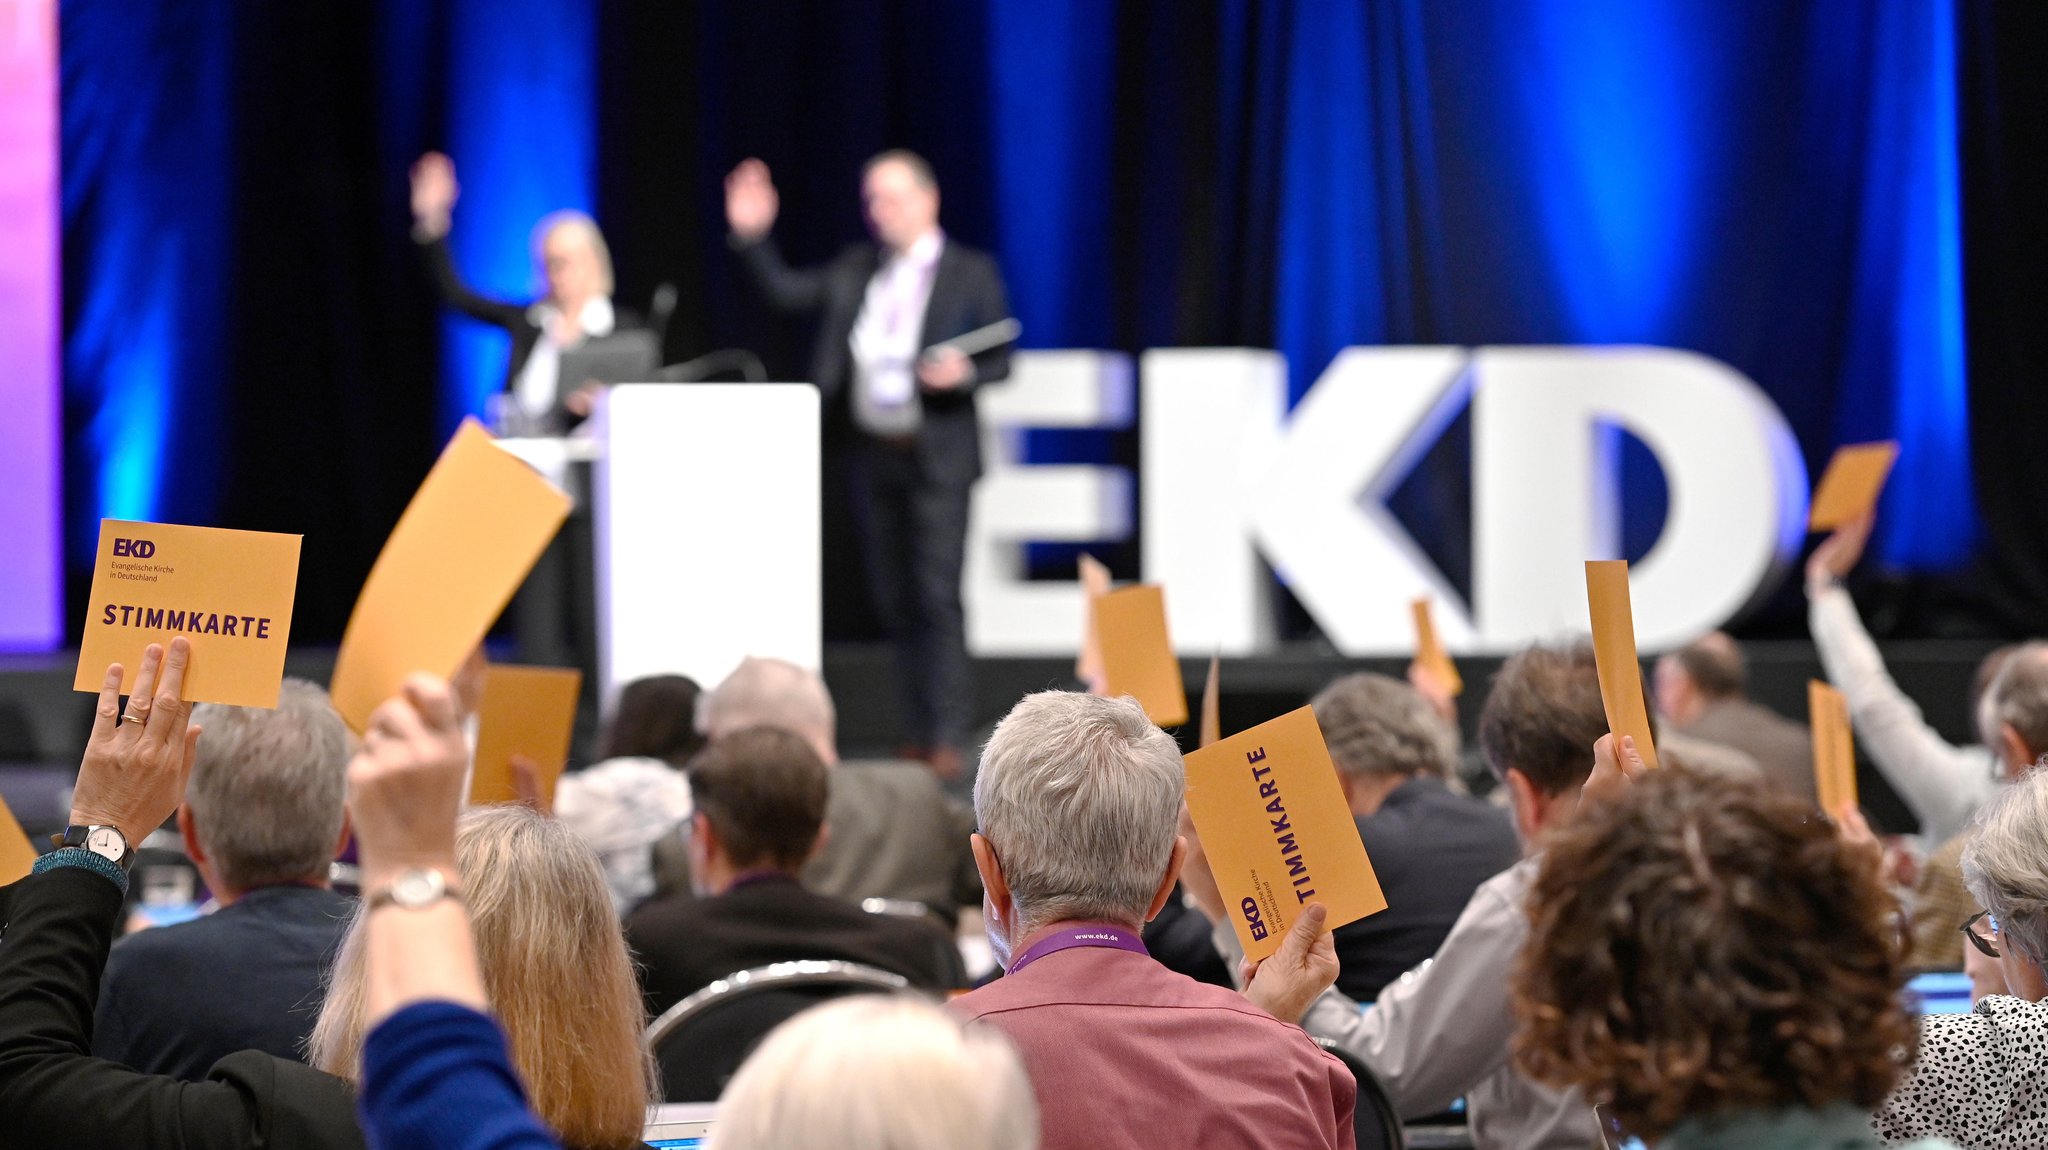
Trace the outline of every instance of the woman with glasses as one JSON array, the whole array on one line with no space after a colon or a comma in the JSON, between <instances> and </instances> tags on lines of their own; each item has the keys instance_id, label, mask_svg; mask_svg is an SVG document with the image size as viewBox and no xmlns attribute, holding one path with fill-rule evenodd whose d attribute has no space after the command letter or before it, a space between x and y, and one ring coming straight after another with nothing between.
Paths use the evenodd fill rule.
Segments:
<instances>
[{"instance_id":1,"label":"woman with glasses","mask_svg":"<svg viewBox=\"0 0 2048 1150\"><path fill-rule=\"evenodd\" d=\"M2048 955L2048 770L2036 770L1998 795L1984 809L1961 860L1965 882L1984 911L1962 925L1968 943L1981 956L1997 960L2007 992L1983 998L1972 1013L1926 1017L1917 1063L1876 1117L1879 1131L1890 1141L1937 1135L1971 1147L2015 1148L2048 1146L2048 1002L2048 978L2044 978L2043 961Z\"/></svg>"}]
</instances>

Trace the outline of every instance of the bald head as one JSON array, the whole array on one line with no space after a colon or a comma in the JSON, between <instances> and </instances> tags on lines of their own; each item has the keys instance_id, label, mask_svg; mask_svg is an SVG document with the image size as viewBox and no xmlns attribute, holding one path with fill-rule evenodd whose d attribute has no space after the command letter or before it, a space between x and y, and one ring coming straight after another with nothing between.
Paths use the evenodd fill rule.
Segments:
<instances>
[{"instance_id":1,"label":"bald head","mask_svg":"<svg viewBox=\"0 0 2048 1150\"><path fill-rule=\"evenodd\" d=\"M754 727L771 727L790 732L805 740L824 762L836 765L836 712L828 690L818 674L788 661L750 656L701 701L698 718L699 731L714 742L731 733Z\"/></svg>"},{"instance_id":2,"label":"bald head","mask_svg":"<svg viewBox=\"0 0 2048 1150\"><path fill-rule=\"evenodd\" d=\"M2048 643L2037 641L2018 646L2002 663L1979 705L1979 720L1984 740L2001 758L2009 776L2018 777L2048 751Z\"/></svg>"},{"instance_id":3,"label":"bald head","mask_svg":"<svg viewBox=\"0 0 2048 1150\"><path fill-rule=\"evenodd\" d=\"M1746 693L1746 668L1739 646L1727 634L1718 631L1710 633L1659 659L1655 667L1654 690L1658 710L1666 720L1681 728L1690 725L1708 705L1721 700L1742 698Z\"/></svg>"}]
</instances>

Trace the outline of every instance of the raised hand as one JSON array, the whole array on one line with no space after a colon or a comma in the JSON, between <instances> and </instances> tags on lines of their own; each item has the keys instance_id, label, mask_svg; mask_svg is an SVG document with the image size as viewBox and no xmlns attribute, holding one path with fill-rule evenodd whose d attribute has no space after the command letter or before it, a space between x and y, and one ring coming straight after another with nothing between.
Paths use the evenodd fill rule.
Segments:
<instances>
[{"instance_id":1,"label":"raised hand","mask_svg":"<svg viewBox=\"0 0 2048 1150\"><path fill-rule=\"evenodd\" d=\"M1309 904L1289 927L1277 952L1256 963L1246 962L1243 972L1244 996L1252 1003L1282 1021L1297 1024L1314 1000L1335 983L1341 968L1332 933L1324 928L1328 910L1320 903Z\"/></svg>"},{"instance_id":2,"label":"raised hand","mask_svg":"<svg viewBox=\"0 0 2048 1150\"><path fill-rule=\"evenodd\" d=\"M120 688L124 671L119 663L108 667L74 792L70 822L75 825L109 825L118 827L133 847L166 821L182 801L201 730L190 725L191 708L180 695L190 656L190 643L181 637L172 640L168 653L156 643L147 646L125 711L120 705Z\"/></svg>"},{"instance_id":3,"label":"raised hand","mask_svg":"<svg viewBox=\"0 0 2048 1150\"><path fill-rule=\"evenodd\" d=\"M449 685L432 676L416 674L407 679L400 692L373 711L361 747L347 768L351 822L363 865L365 890L410 867L436 867L453 874L455 827L470 755Z\"/></svg>"},{"instance_id":4,"label":"raised hand","mask_svg":"<svg viewBox=\"0 0 2048 1150\"><path fill-rule=\"evenodd\" d=\"M1586 782L1581 786L1578 808L1582 808L1589 802L1610 802L1619 798L1648 768L1630 736L1616 736L1610 733L1599 738L1594 745L1594 767Z\"/></svg>"},{"instance_id":5,"label":"raised hand","mask_svg":"<svg viewBox=\"0 0 2048 1150\"><path fill-rule=\"evenodd\" d=\"M1860 560L1874 525L1874 513L1870 513L1855 522L1840 527L1819 545L1808 559L1806 573L1809 588L1831 580L1838 581L1846 578Z\"/></svg>"},{"instance_id":6,"label":"raised hand","mask_svg":"<svg viewBox=\"0 0 2048 1150\"><path fill-rule=\"evenodd\" d=\"M427 238L438 238L449 232L453 207L459 195L459 189L452 160L442 152L428 152L411 167L411 205L416 229Z\"/></svg>"},{"instance_id":7,"label":"raised hand","mask_svg":"<svg viewBox=\"0 0 2048 1150\"><path fill-rule=\"evenodd\" d=\"M757 158L749 158L737 166L728 176L725 183L727 220L730 230L741 239L750 241L760 239L771 230L779 212L779 195L773 184L767 165Z\"/></svg>"}]
</instances>

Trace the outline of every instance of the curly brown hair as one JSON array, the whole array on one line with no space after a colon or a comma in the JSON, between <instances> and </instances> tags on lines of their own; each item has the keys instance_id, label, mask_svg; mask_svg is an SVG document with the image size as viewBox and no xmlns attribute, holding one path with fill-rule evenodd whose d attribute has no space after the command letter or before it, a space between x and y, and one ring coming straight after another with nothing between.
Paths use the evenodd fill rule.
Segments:
<instances>
[{"instance_id":1,"label":"curly brown hair","mask_svg":"<svg viewBox=\"0 0 2048 1150\"><path fill-rule=\"evenodd\" d=\"M1905 959L1893 902L1873 866L1799 801L1739 782L1670 770L1652 773L1618 801L1588 809L1552 838L1527 902L1532 932L1512 982L1521 1027L1513 1047L1521 1071L1540 1082L1581 1088L1633 1134L1655 1141L1687 1118L1754 1110L1822 1107L1841 1101L1873 1109L1885 1099L1917 1043L1917 1023L1901 1005Z\"/></svg>"}]
</instances>

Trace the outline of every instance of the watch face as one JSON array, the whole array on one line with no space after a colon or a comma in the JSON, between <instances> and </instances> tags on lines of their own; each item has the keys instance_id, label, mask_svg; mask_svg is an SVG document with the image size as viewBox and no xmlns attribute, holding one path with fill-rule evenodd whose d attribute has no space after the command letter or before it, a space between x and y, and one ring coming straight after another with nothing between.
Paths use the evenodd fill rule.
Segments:
<instances>
[{"instance_id":1,"label":"watch face","mask_svg":"<svg viewBox=\"0 0 2048 1150\"><path fill-rule=\"evenodd\" d=\"M118 862L126 852L126 843L118 830L110 827L96 827L88 833L85 844L89 850L110 860Z\"/></svg>"},{"instance_id":2,"label":"watch face","mask_svg":"<svg viewBox=\"0 0 2048 1150\"><path fill-rule=\"evenodd\" d=\"M400 875L393 883L391 890L392 900L400 906L415 908L430 904L442 896L445 886L443 878L436 870L413 870Z\"/></svg>"}]
</instances>

